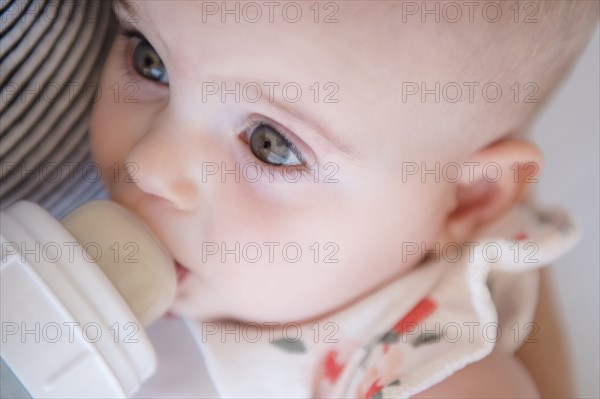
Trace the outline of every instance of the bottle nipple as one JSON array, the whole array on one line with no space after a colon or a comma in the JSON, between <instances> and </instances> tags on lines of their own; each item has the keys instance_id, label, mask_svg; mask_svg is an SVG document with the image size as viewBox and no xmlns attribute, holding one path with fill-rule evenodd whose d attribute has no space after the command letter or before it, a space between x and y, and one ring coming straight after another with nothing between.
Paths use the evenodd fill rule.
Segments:
<instances>
[{"instance_id":1,"label":"bottle nipple","mask_svg":"<svg viewBox=\"0 0 600 399\"><path fill-rule=\"evenodd\" d=\"M175 295L176 283L176 276L173 259L146 226L125 208L111 201L92 201L81 206L61 220L61 224L72 234L75 239L91 252L96 250L102 256L95 256L96 262L124 299L143 326L147 326L164 314L172 302Z\"/></svg>"}]
</instances>

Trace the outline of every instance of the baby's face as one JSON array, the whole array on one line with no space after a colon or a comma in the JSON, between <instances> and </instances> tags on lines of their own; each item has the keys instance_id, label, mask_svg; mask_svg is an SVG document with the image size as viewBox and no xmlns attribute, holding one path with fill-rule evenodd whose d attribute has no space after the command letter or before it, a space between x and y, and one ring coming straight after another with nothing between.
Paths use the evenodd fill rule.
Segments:
<instances>
[{"instance_id":1,"label":"baby's face","mask_svg":"<svg viewBox=\"0 0 600 399\"><path fill-rule=\"evenodd\" d=\"M431 176L405 174L416 165L433 169L436 162L461 161L472 144L464 137L482 137L493 130L509 130L515 118L493 119L491 110L504 102L483 104L422 101L420 96L402 98L408 82L455 81L460 72L463 77L466 52L459 44L468 38L460 28L440 36L441 24L404 23L384 2L370 3L321 3L319 11L300 1L302 17L295 23L296 8L261 8L262 15L256 23L245 22L258 14L238 3L240 22L220 8L224 2L137 2L137 12L130 17L120 8L125 30L141 32L132 36L118 35L104 70L99 101L95 105L91 128L94 157L103 169L103 178L112 197L142 217L184 269L172 312L193 317L232 317L246 320L279 322L314 318L357 299L415 267L421 256L407 254L407 243L432 247L442 232L445 219L454 206L452 185Z\"/></svg>"}]
</instances>

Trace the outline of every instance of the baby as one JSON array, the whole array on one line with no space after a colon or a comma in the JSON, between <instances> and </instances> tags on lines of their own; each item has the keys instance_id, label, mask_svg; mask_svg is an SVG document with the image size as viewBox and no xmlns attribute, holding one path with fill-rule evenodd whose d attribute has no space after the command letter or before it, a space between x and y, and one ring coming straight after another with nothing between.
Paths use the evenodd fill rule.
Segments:
<instances>
[{"instance_id":1,"label":"baby","mask_svg":"<svg viewBox=\"0 0 600 399\"><path fill-rule=\"evenodd\" d=\"M223 397L346 397L379 398L411 396L535 397L540 389L513 353L516 347L475 338L468 341L466 322L531 321L537 294L519 286L526 278L486 279L492 249L505 249L498 270L525 269L527 255L541 263L553 260L569 243L545 246L534 237L551 217L519 206L539 171L542 157L536 147L522 138L533 117L581 51L598 19L598 1L440 2L359 1L345 2L260 2L130 1L114 2L121 29L107 61L91 123L92 149L112 198L142 217L178 262L180 279L173 313L192 320L217 389ZM230 320L233 326L252 326L245 342L208 333L215 320ZM483 246L483 236L511 238L509 244L526 241L540 251L510 251L511 267L505 244ZM426 321L459 324L462 338L455 341L449 329L431 330ZM549 223L569 241L570 226L565 220ZM520 305L527 309L525 320L518 317ZM503 279L511 284L494 285Z\"/></svg>"}]
</instances>

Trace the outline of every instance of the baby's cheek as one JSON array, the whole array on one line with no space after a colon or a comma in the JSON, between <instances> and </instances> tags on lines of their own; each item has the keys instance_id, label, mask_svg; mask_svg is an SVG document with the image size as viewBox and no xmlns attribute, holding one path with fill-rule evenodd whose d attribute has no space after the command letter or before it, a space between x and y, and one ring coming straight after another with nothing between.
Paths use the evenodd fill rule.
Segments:
<instances>
[{"instance_id":1,"label":"baby's cheek","mask_svg":"<svg viewBox=\"0 0 600 399\"><path fill-rule=\"evenodd\" d=\"M136 105L116 103L104 95L94 106L90 122L90 143L92 155L97 168L101 170L103 183L110 192L116 185L124 184L131 186L135 184L138 177L140 166L128 159L135 146L147 133L143 120L148 119L147 113L142 105Z\"/></svg>"},{"instance_id":2,"label":"baby's cheek","mask_svg":"<svg viewBox=\"0 0 600 399\"><path fill-rule=\"evenodd\" d=\"M106 106L101 101L94 106L90 122L90 140L91 152L97 169L100 169L105 187L109 189L111 185L112 179L108 178L109 171L109 166L118 161L115 151L111 152L110 148L118 145L111 133L117 128L110 117Z\"/></svg>"}]
</instances>

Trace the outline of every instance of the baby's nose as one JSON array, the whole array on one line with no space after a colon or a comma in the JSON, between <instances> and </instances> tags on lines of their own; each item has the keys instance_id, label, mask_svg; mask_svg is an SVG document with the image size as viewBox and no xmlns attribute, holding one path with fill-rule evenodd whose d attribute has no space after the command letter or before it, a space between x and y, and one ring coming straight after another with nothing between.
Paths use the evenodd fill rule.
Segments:
<instances>
[{"instance_id":1,"label":"baby's nose","mask_svg":"<svg viewBox=\"0 0 600 399\"><path fill-rule=\"evenodd\" d=\"M137 142L129 154L125 167L130 174L132 183L145 193L159 197L168 201L177 209L189 211L194 209L198 206L200 199L200 192L197 183L193 178L191 171L192 167L184 154L188 151L182 143L177 143L167 134L152 132Z\"/></svg>"}]
</instances>

